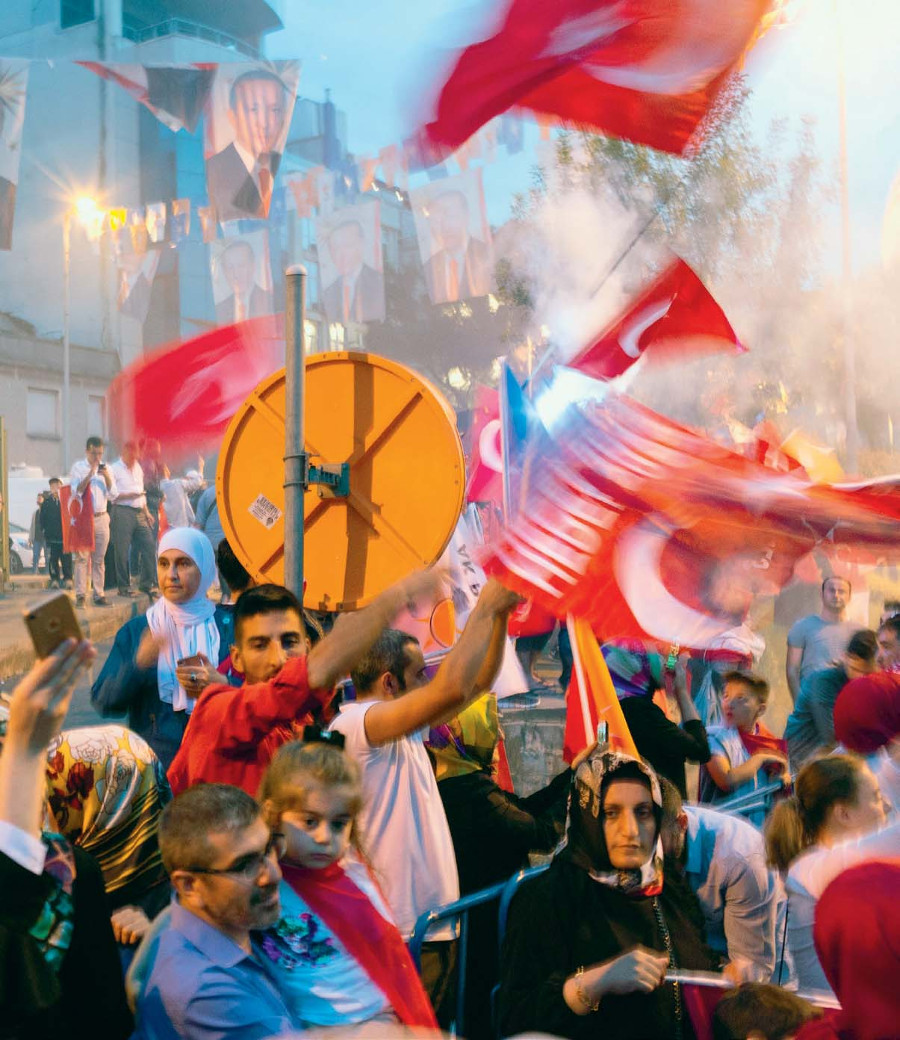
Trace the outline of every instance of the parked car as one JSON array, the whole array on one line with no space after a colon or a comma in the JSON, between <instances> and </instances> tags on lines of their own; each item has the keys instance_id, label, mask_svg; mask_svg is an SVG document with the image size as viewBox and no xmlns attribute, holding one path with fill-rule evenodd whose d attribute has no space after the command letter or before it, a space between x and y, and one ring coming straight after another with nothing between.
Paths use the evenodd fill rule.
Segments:
<instances>
[{"instance_id":1,"label":"parked car","mask_svg":"<svg viewBox=\"0 0 900 1040\"><path fill-rule=\"evenodd\" d=\"M18 574L31 570L33 561L33 551L29 544L29 531L15 523L9 522L10 540L10 574Z\"/></svg>"}]
</instances>

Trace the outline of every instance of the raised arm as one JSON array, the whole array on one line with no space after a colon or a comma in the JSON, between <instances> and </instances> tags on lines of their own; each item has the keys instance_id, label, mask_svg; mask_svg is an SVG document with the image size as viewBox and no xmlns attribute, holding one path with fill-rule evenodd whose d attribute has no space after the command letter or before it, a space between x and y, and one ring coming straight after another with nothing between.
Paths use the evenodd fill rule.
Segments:
<instances>
[{"instance_id":1,"label":"raised arm","mask_svg":"<svg viewBox=\"0 0 900 1040\"><path fill-rule=\"evenodd\" d=\"M485 585L460 638L443 662L433 680L428 684L397 699L377 703L368 710L365 717L366 737L371 744L379 745L454 716L470 701L483 692L478 685L489 677L491 682L496 671L497 642L505 635L509 613L518 601L518 597L492 579Z\"/></svg>"},{"instance_id":2,"label":"raised arm","mask_svg":"<svg viewBox=\"0 0 900 1040\"><path fill-rule=\"evenodd\" d=\"M312 688L330 687L350 671L367 652L381 633L402 610L411 603L434 596L441 584L440 573L428 570L414 573L383 592L365 608L339 617L330 633L313 648L308 657L308 681Z\"/></svg>"}]
</instances>

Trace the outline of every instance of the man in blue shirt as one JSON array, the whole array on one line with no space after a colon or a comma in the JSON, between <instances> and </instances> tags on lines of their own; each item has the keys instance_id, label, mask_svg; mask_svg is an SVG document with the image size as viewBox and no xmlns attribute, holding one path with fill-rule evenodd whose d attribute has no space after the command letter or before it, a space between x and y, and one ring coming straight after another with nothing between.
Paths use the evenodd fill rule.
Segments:
<instances>
[{"instance_id":1,"label":"man in blue shirt","mask_svg":"<svg viewBox=\"0 0 900 1040\"><path fill-rule=\"evenodd\" d=\"M269 833L254 799L238 788L222 784L205 784L187 790L168 805L161 818L158 843L177 898L168 925L158 933L155 950L144 953L153 962L138 999L138 1037L147 1040L207 1040L227 1038L256 1040L298 1027L251 941L250 932L274 924L280 913L278 856L281 836Z\"/></svg>"},{"instance_id":2,"label":"man in blue shirt","mask_svg":"<svg viewBox=\"0 0 900 1040\"><path fill-rule=\"evenodd\" d=\"M672 784L661 778L663 793L663 817L661 835L666 856L680 861L685 875L703 910L708 944L727 956L733 967L730 974L744 981L777 982L779 972L778 941L784 933L777 925L783 918L786 902L783 888L777 874L767 866L763 835L757 828L743 818L699 806L683 805L680 794Z\"/></svg>"}]
</instances>

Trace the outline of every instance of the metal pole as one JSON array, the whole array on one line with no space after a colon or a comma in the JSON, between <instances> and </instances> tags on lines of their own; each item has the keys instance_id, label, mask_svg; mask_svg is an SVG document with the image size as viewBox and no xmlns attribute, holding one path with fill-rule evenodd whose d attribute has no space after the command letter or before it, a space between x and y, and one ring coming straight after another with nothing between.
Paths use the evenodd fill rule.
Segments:
<instances>
[{"instance_id":1,"label":"metal pole","mask_svg":"<svg viewBox=\"0 0 900 1040\"><path fill-rule=\"evenodd\" d=\"M8 468L7 438L4 418L0 417L0 497L2 497L2 512L0 512L0 594L5 593L10 577L9 530Z\"/></svg>"},{"instance_id":2,"label":"metal pole","mask_svg":"<svg viewBox=\"0 0 900 1040\"><path fill-rule=\"evenodd\" d=\"M284 563L285 585L302 600L304 565L304 495L308 485L308 458L305 447L304 409L305 395L305 288L307 272L303 265L293 265L286 270L286 312L285 317L286 359L285 450L285 526Z\"/></svg>"},{"instance_id":3,"label":"metal pole","mask_svg":"<svg viewBox=\"0 0 900 1040\"><path fill-rule=\"evenodd\" d=\"M64 281L63 352L62 436L63 457L62 462L62 469L65 474L69 471L70 451L70 282L71 260L71 209L66 209L63 223Z\"/></svg>"},{"instance_id":4,"label":"metal pole","mask_svg":"<svg viewBox=\"0 0 900 1040\"><path fill-rule=\"evenodd\" d=\"M844 382L846 434L846 455L847 469L854 474L858 472L858 438L855 363L855 346L851 328L850 292L852 275L852 249L850 215L847 136L845 66L840 6L835 0L833 6L837 39L837 59L840 187L842 230L842 333L844 364Z\"/></svg>"}]
</instances>

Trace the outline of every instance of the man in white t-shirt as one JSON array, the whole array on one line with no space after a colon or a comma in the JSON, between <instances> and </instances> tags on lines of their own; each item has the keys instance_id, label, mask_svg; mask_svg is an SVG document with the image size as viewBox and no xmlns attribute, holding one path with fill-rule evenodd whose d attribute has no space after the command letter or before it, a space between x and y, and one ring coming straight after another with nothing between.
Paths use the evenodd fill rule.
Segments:
<instances>
[{"instance_id":1,"label":"man in white t-shirt","mask_svg":"<svg viewBox=\"0 0 900 1040\"><path fill-rule=\"evenodd\" d=\"M345 735L346 750L361 766L364 793L363 840L402 935L411 936L417 918L426 911L459 898L458 878L452 840L428 754L423 743L430 727L449 720L472 700L489 690L502 660L509 612L519 599L493 579L486 584L460 638L430 682L427 677L423 654L416 638L392 628L385 630L352 674L357 700L344 704L331 727ZM447 1026L452 999L448 999L455 957L455 928L444 924L422 948L422 977L441 1025Z\"/></svg>"}]
</instances>

